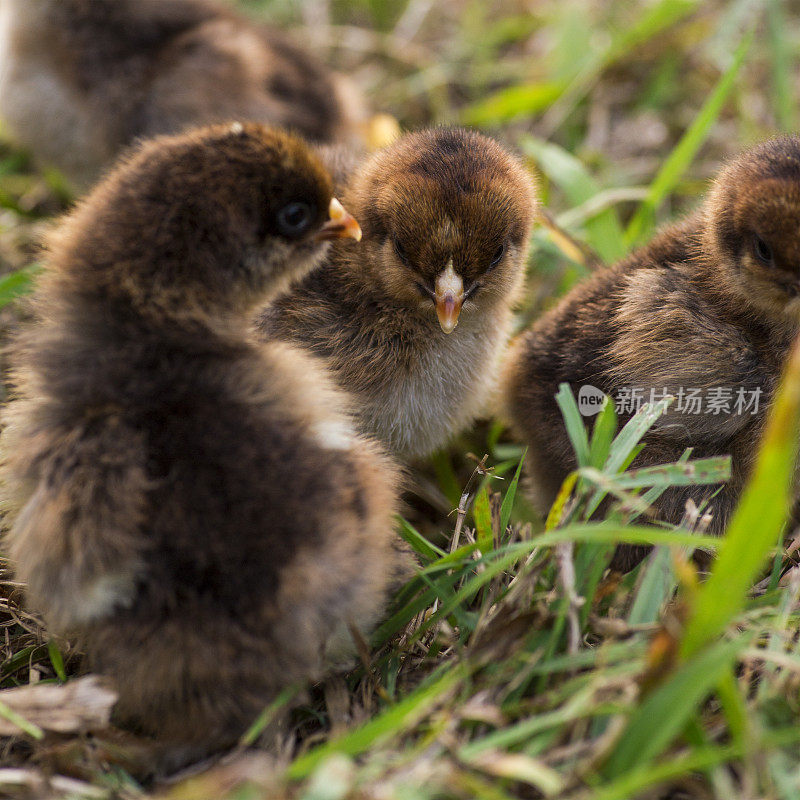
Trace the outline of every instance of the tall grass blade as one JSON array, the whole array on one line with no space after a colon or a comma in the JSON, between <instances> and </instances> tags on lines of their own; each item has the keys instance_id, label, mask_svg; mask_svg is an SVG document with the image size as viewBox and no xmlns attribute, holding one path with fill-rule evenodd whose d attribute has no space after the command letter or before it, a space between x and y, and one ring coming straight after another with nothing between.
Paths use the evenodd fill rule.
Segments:
<instances>
[{"instance_id":1,"label":"tall grass blade","mask_svg":"<svg viewBox=\"0 0 800 800\"><path fill-rule=\"evenodd\" d=\"M500 532L502 536L505 531L510 521L513 508L525 459L527 452L527 447L521 455L517 468L507 491L502 501L500 515Z\"/></svg>"},{"instance_id":2,"label":"tall grass blade","mask_svg":"<svg viewBox=\"0 0 800 800\"><path fill-rule=\"evenodd\" d=\"M730 668L739 650L747 643L744 638L733 642L720 642L707 649L682 667L663 684L643 700L635 709L626 728L603 768L602 772L606 778L613 779L648 763L662 752L682 730L700 703L712 690Z\"/></svg>"},{"instance_id":3,"label":"tall grass blade","mask_svg":"<svg viewBox=\"0 0 800 800\"><path fill-rule=\"evenodd\" d=\"M653 551L648 558L643 577L628 616L628 625L638 625L655 623L658 619L661 609L674 590L676 584L672 568L672 556L669 548L661 547Z\"/></svg>"},{"instance_id":4,"label":"tall grass blade","mask_svg":"<svg viewBox=\"0 0 800 800\"><path fill-rule=\"evenodd\" d=\"M493 537L492 520L490 504L486 486L483 486L476 496L473 508L473 516L475 523L478 544L478 548L484 553L488 552L492 549Z\"/></svg>"},{"instance_id":5,"label":"tall grass blade","mask_svg":"<svg viewBox=\"0 0 800 800\"><path fill-rule=\"evenodd\" d=\"M752 584L765 564L769 552L778 543L790 510L792 498L792 486L800 432L800 339L793 347L781 385L769 414L762 442L753 473L723 540L710 577L700 591L687 623L680 650L684 657L690 656L722 632L744 605Z\"/></svg>"},{"instance_id":6,"label":"tall grass blade","mask_svg":"<svg viewBox=\"0 0 800 800\"><path fill-rule=\"evenodd\" d=\"M635 415L626 424L611 446L609 455L603 470L608 473L620 472L631 461L631 457L643 437L655 423L666 411L672 401L671 397L659 401L654 404L648 403L643 405Z\"/></svg>"},{"instance_id":7,"label":"tall grass blade","mask_svg":"<svg viewBox=\"0 0 800 800\"><path fill-rule=\"evenodd\" d=\"M599 75L616 61L627 56L633 51L688 16L699 4L698 0L660 0L644 8L640 17L617 32L604 50L600 51L590 59L573 80L562 96L547 113L544 126L549 132L558 128L580 101L588 94Z\"/></svg>"},{"instance_id":8,"label":"tall grass blade","mask_svg":"<svg viewBox=\"0 0 800 800\"><path fill-rule=\"evenodd\" d=\"M791 44L787 32L787 22L784 6L785 0L766 0L766 15L768 39L767 53L770 60L772 87L773 108L778 128L786 132L795 132L797 128L797 108L791 80L796 68L792 61Z\"/></svg>"},{"instance_id":9,"label":"tall grass blade","mask_svg":"<svg viewBox=\"0 0 800 800\"><path fill-rule=\"evenodd\" d=\"M601 193L602 188L579 160L558 145L526 135L521 142L522 151L534 160L543 173L561 189L572 206L583 204ZM616 261L625 254L624 233L616 212L613 208L606 208L585 222L586 238L587 244L592 248L608 263Z\"/></svg>"},{"instance_id":10,"label":"tall grass blade","mask_svg":"<svg viewBox=\"0 0 800 800\"><path fill-rule=\"evenodd\" d=\"M706 101L695 119L667 158L650 187L647 197L640 206L633 218L625 234L625 241L629 247L637 245L649 234L653 227L655 211L664 199L676 186L709 134L733 88L753 38L752 32L742 41L735 54L732 64L723 75Z\"/></svg>"},{"instance_id":11,"label":"tall grass blade","mask_svg":"<svg viewBox=\"0 0 800 800\"><path fill-rule=\"evenodd\" d=\"M617 430L618 421L614 403L607 397L594 423L590 445L589 463L593 467L600 469L606 462L610 454L610 449Z\"/></svg>"},{"instance_id":12,"label":"tall grass blade","mask_svg":"<svg viewBox=\"0 0 800 800\"><path fill-rule=\"evenodd\" d=\"M590 450L587 432L571 389L567 383L561 383L556 397L556 401L562 413L567 433L576 456L578 467L588 467L590 463Z\"/></svg>"},{"instance_id":13,"label":"tall grass blade","mask_svg":"<svg viewBox=\"0 0 800 800\"><path fill-rule=\"evenodd\" d=\"M400 535L415 551L419 555L427 561L433 561L440 557L446 555L445 551L430 542L411 525L408 521L401 517L398 517Z\"/></svg>"}]
</instances>

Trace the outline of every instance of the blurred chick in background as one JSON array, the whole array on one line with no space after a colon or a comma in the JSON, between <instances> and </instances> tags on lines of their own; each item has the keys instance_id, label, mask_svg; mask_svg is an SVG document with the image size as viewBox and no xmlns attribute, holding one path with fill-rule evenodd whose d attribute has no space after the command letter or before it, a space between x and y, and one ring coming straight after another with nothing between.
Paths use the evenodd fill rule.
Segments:
<instances>
[{"instance_id":1,"label":"blurred chick in background","mask_svg":"<svg viewBox=\"0 0 800 800\"><path fill-rule=\"evenodd\" d=\"M510 331L513 305L524 279L527 248L537 202L532 178L517 160L492 139L467 130L442 128L410 133L354 168L344 191L344 200L363 225L364 239L358 247L334 244L327 264L311 273L265 311L257 323L261 335L303 346L324 359L341 387L353 395L362 431L383 441L392 453L405 460L425 456L443 445L484 411Z\"/></svg>"},{"instance_id":2,"label":"blurred chick in background","mask_svg":"<svg viewBox=\"0 0 800 800\"><path fill-rule=\"evenodd\" d=\"M210 0L0 0L0 117L20 143L45 162L57 166L79 189L89 186L122 149L137 138L182 131L194 126L237 119L277 125L294 131L314 142L357 141L366 116L363 101L354 86L291 41L284 33L246 19Z\"/></svg>"},{"instance_id":3,"label":"blurred chick in background","mask_svg":"<svg viewBox=\"0 0 800 800\"><path fill-rule=\"evenodd\" d=\"M302 141L256 124L234 124L152 140L120 164L62 224L54 237L46 271L33 296L34 321L22 331L12 353L14 393L4 418L2 480L8 551L31 606L42 612L50 629L77 636L94 670L114 679L119 696L114 719L137 733L158 737L173 764L234 743L259 712L286 686L318 677L328 665L349 658L352 626L366 634L381 614L390 587L408 568L393 536L397 473L375 444L355 434L345 399L311 357L282 343L253 344L248 333L252 308L319 263L331 238L359 235L358 225L331 196L330 178Z\"/></svg>"},{"instance_id":4,"label":"blurred chick in background","mask_svg":"<svg viewBox=\"0 0 800 800\"><path fill-rule=\"evenodd\" d=\"M501 394L508 418L521 439L528 445L528 471L538 509L546 514L567 474L577 466L555 398L560 382L568 382L575 392L588 383L615 399L633 389L646 401L652 392L672 394L677 399L646 437L646 447L633 463L634 468L674 462L691 446L693 458L732 455L732 479L710 500L713 511L710 533L723 533L752 466L768 406L800 322L800 138L790 137L766 142L741 156L723 170L703 207L694 216L663 231L650 243L614 267L600 271L580 285L515 342L505 368ZM699 505L720 487L670 487L653 504L659 519L680 524L689 498ZM618 551L613 564L624 569L637 564L644 550L626 546ZM699 394L704 407L688 400L690 390Z\"/></svg>"}]
</instances>

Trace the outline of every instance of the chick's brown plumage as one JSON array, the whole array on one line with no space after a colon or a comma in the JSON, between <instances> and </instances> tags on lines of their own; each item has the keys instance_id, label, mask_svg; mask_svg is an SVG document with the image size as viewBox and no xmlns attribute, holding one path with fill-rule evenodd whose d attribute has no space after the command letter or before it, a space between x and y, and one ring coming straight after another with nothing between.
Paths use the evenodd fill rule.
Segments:
<instances>
[{"instance_id":1,"label":"chick's brown plumage","mask_svg":"<svg viewBox=\"0 0 800 800\"><path fill-rule=\"evenodd\" d=\"M524 277L525 259L536 203L532 180L520 163L492 139L461 129L435 129L408 134L357 166L345 183L344 198L363 225L364 239L358 247L334 246L326 265L310 274L263 313L258 326L263 335L299 344L325 359L339 384L353 395L362 429L386 443L390 450L402 458L421 457L440 447L483 412L510 329L513 304Z\"/></svg>"},{"instance_id":2,"label":"chick's brown plumage","mask_svg":"<svg viewBox=\"0 0 800 800\"><path fill-rule=\"evenodd\" d=\"M295 131L316 142L357 139L364 112L359 92L348 81L326 69L315 56L292 43L284 33L241 17L212 0L2 0L0 7L0 115L20 142L46 161L54 164L80 187L88 186L124 147L138 138L183 131L195 126L237 119L278 125Z\"/></svg>"},{"instance_id":3,"label":"chick's brown plumage","mask_svg":"<svg viewBox=\"0 0 800 800\"><path fill-rule=\"evenodd\" d=\"M359 233L354 221L333 201L328 176L301 141L254 124L223 126L151 141L111 173L63 223L52 244L47 269L34 294L35 320L22 332L13 350L14 397L5 413L2 474L8 552L30 600L52 629L79 636L94 670L113 677L120 695L115 714L120 723L176 747L205 749L230 744L283 687L312 678L348 652L350 624L367 631L382 611L388 586L406 566L395 550L393 527L397 473L375 445L353 432L346 399L307 355L280 343L253 344L248 329L254 306L321 261L328 238Z\"/></svg>"},{"instance_id":4,"label":"chick's brown plumage","mask_svg":"<svg viewBox=\"0 0 800 800\"><path fill-rule=\"evenodd\" d=\"M514 343L505 368L501 392L507 415L520 437L529 445L528 468L535 500L543 513L551 504L563 479L577 465L555 399L559 384L566 381L576 394L584 384L603 390L630 416L632 389L644 401L671 393L676 401L645 438L646 447L632 465L643 466L674 462L691 446L693 458L731 454L732 478L710 501L713 514L711 533L723 532L753 463L766 412L800 321L800 139L793 137L769 141L740 156L722 171L703 207L689 218L663 231L650 243L614 267L600 271L580 285ZM669 488L654 504L659 518L678 525L690 497L698 506L720 487ZM616 555L615 565L628 567L640 560L641 550L626 548Z\"/></svg>"}]
</instances>

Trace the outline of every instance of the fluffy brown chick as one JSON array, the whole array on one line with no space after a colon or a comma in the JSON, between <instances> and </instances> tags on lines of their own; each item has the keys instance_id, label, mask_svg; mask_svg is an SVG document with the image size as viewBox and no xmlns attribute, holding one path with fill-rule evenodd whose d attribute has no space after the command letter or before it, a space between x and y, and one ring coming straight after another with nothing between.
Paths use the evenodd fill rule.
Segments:
<instances>
[{"instance_id":1,"label":"fluffy brown chick","mask_svg":"<svg viewBox=\"0 0 800 800\"><path fill-rule=\"evenodd\" d=\"M309 52L293 44L283 32L251 21L210 0L0 0L0 115L16 138L44 161L59 167L80 189L89 185L125 146L137 138L182 131L195 126L238 119L273 124L295 131L312 141L326 142L353 138L364 117L363 101L350 82L330 71Z\"/></svg>"},{"instance_id":2,"label":"fluffy brown chick","mask_svg":"<svg viewBox=\"0 0 800 800\"><path fill-rule=\"evenodd\" d=\"M382 440L394 454L405 459L424 456L442 446L482 412L495 382L498 365L510 332L513 304L524 277L526 252L536 204L533 182L523 166L498 143L473 131L440 128L408 134L356 167L342 195L362 224L364 239L358 247L334 245L326 266L313 272L267 309L258 322L262 335L298 344L323 357L339 384L353 395L362 430Z\"/></svg>"},{"instance_id":3,"label":"fluffy brown chick","mask_svg":"<svg viewBox=\"0 0 800 800\"><path fill-rule=\"evenodd\" d=\"M693 458L731 454L732 478L711 501L713 516L710 532L723 532L751 468L768 407L800 319L800 138L790 137L769 141L740 156L722 171L703 207L688 219L664 230L649 244L615 266L597 273L570 293L514 343L505 368L501 391L507 414L520 438L528 445L528 469L535 501L543 513L549 508L564 477L577 466L555 398L560 383L568 382L576 395L583 384L597 387L619 403L635 389L644 401L671 393L676 401L645 438L646 447L632 464L640 467L675 461L691 446ZM678 525L690 497L699 506L720 487L669 488L654 504L659 519ZM641 548L622 548L615 557L615 567L632 567L642 556ZM696 406L688 390L699 390L701 413L692 413ZM729 398L728 410L713 410L725 405L714 400ZM629 418L632 404L628 403L622 420Z\"/></svg>"},{"instance_id":4,"label":"fluffy brown chick","mask_svg":"<svg viewBox=\"0 0 800 800\"><path fill-rule=\"evenodd\" d=\"M175 753L194 754L232 743L286 685L314 678L349 651L349 625L367 632L381 613L389 585L405 567L392 536L397 474L378 447L354 432L345 398L309 356L282 343L253 344L249 329L254 307L322 260L330 237L358 235L357 223L332 200L330 178L301 141L255 124L235 124L151 140L114 170L60 226L34 297L35 320L21 334L13 350L13 398L5 415L2 474L8 552L33 608L40 610L51 629L79 637L94 671L113 677L119 692L116 722L156 738Z\"/></svg>"}]
</instances>

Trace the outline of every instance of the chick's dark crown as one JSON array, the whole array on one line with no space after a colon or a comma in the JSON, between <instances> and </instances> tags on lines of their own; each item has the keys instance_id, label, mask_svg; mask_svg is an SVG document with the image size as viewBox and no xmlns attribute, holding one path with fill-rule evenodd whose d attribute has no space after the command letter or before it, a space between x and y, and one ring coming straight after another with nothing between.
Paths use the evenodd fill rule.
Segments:
<instances>
[{"instance_id":1,"label":"chick's dark crown","mask_svg":"<svg viewBox=\"0 0 800 800\"><path fill-rule=\"evenodd\" d=\"M777 281L783 273L800 275L800 153L800 137L781 137L761 144L731 163L721 174L708 201L707 212L711 250L727 261L740 264L745 260L766 276L773 274Z\"/></svg>"},{"instance_id":2,"label":"chick's dark crown","mask_svg":"<svg viewBox=\"0 0 800 800\"><path fill-rule=\"evenodd\" d=\"M517 161L493 140L470 131L443 128L408 134L371 160L346 198L362 225L365 238L373 243L390 243L402 263L421 276L431 281L452 258L453 268L468 282L491 270L508 246L523 248L530 229L534 208L534 194L531 178Z\"/></svg>"},{"instance_id":3,"label":"chick's dark crown","mask_svg":"<svg viewBox=\"0 0 800 800\"><path fill-rule=\"evenodd\" d=\"M302 141L279 131L256 124L230 123L183 136L156 138L130 159L121 172L119 184L120 195L129 192L138 196L143 214L148 203L156 213L168 205L171 218L175 218L185 209L193 214L197 223L212 219L230 227L240 226L236 233L263 236L282 236L276 217L278 211L290 202L301 201L313 206L314 222L321 224L326 217L332 193L331 180L324 168Z\"/></svg>"},{"instance_id":4,"label":"chick's dark crown","mask_svg":"<svg viewBox=\"0 0 800 800\"><path fill-rule=\"evenodd\" d=\"M296 251L320 249L312 236L326 220L333 189L327 172L301 140L261 125L232 123L178 136L154 138L132 154L93 191L64 226L62 256L54 265L93 276L97 284L146 287L182 286L188 289L225 289L237 281L252 280L251 257L278 253L269 269L281 270ZM284 211L288 208L296 219L299 205L308 222L296 231L286 228Z\"/></svg>"}]
</instances>

